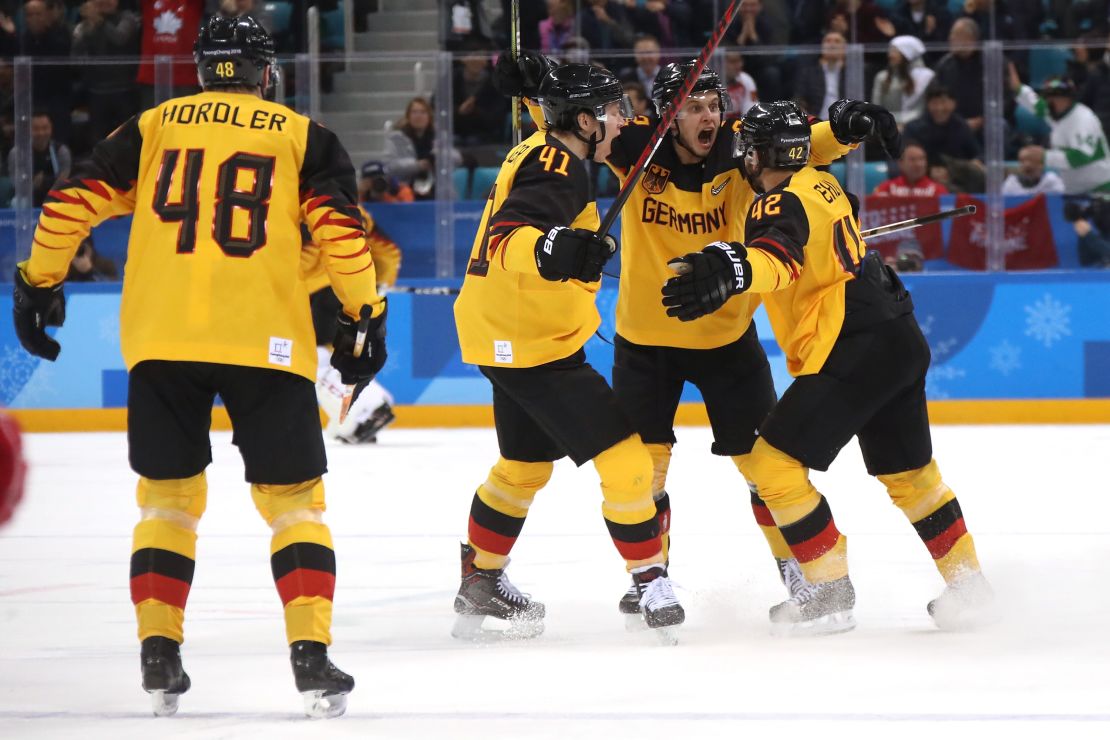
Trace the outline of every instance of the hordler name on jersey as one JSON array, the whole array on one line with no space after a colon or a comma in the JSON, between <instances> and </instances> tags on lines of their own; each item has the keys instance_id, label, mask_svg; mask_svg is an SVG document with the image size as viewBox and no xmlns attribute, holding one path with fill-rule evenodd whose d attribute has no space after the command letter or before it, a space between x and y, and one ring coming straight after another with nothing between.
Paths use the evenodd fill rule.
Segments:
<instances>
[{"instance_id":1,"label":"hordler name on jersey","mask_svg":"<svg viewBox=\"0 0 1110 740\"><path fill-rule=\"evenodd\" d=\"M652 223L671 228L681 233L699 234L715 232L727 224L726 209L725 205L721 205L708 212L679 212L665 202L647 196L644 201L642 210L641 219L643 223Z\"/></svg>"},{"instance_id":2,"label":"hordler name on jersey","mask_svg":"<svg viewBox=\"0 0 1110 740\"><path fill-rule=\"evenodd\" d=\"M180 125L218 123L243 128L283 131L283 126L287 119L285 115L260 108L250 108L240 117L240 106L223 102L212 103L168 105L162 109L161 122L163 126L167 123L176 123Z\"/></svg>"}]
</instances>

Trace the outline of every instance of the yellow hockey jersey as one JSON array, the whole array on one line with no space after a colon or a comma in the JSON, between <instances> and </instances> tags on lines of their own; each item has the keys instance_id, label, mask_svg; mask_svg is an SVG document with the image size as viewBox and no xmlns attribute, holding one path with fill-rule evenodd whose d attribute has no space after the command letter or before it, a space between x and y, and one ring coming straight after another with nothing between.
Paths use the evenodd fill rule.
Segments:
<instances>
[{"instance_id":1,"label":"yellow hockey jersey","mask_svg":"<svg viewBox=\"0 0 1110 740\"><path fill-rule=\"evenodd\" d=\"M761 294L776 338L786 357L789 372L795 376L813 374L821 369L840 333L845 317L845 285L856 278L857 268L866 253L866 246L858 228L858 202L846 193L833 175L805 167L754 200L747 215L744 241L751 266L751 292Z\"/></svg>"},{"instance_id":2,"label":"yellow hockey jersey","mask_svg":"<svg viewBox=\"0 0 1110 740\"><path fill-rule=\"evenodd\" d=\"M325 268L345 311L354 318L363 304L373 305L376 316L384 309L375 287L375 273L357 205L354 170L335 134L287 108L249 94L203 92L196 95L172 99L129 120L95 148L92 157L50 191L42 211L30 259L20 267L30 285L49 286L63 281L73 254L91 228L107 218L133 212L121 307L121 346L127 369L146 359L200 361L284 370L315 380L317 359L307 291L300 270L302 220L323 250Z\"/></svg>"},{"instance_id":3,"label":"yellow hockey jersey","mask_svg":"<svg viewBox=\"0 0 1110 740\"><path fill-rule=\"evenodd\" d=\"M600 223L583 161L553 136L539 130L508 153L491 191L473 244L465 278L454 309L463 361L471 364L502 367L531 367L568 357L581 348L601 324L595 301L599 283L545 281L539 274L533 249L538 238L554 226L568 226L596 230Z\"/></svg>"},{"instance_id":4,"label":"yellow hockey jersey","mask_svg":"<svg viewBox=\"0 0 1110 740\"><path fill-rule=\"evenodd\" d=\"M755 195L739 169L740 161L732 155L734 133L740 128L740 120L723 121L712 149L704 162L685 164L679 160L672 134L667 135L623 208L621 222L621 265L616 320L616 333L636 344L697 349L717 348L735 341L747 331L760 297L746 294L732 298L719 311L694 322L677 322L667 316L659 298L660 288L673 274L666 262L703 247L708 242L741 240L744 218ZM624 128L614 144L608 163L623 185L628 169L639 157L651 138L656 123L641 116ZM810 164L822 166L848 153L855 147L838 143L827 122L813 125Z\"/></svg>"},{"instance_id":5,"label":"yellow hockey jersey","mask_svg":"<svg viewBox=\"0 0 1110 740\"><path fill-rule=\"evenodd\" d=\"M361 204L358 208L363 220L367 241L374 266L378 287L391 287L396 284L402 260L402 254L397 244L382 230L377 226L371 214ZM300 263L309 296L329 285L330 279L326 267L323 250L309 239L304 242Z\"/></svg>"}]
</instances>

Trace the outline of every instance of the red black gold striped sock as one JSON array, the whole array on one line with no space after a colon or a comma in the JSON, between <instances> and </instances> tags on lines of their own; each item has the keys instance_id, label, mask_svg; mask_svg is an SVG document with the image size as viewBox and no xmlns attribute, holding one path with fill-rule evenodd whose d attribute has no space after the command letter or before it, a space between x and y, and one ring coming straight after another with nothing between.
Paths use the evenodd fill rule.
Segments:
<instances>
[{"instance_id":1,"label":"red black gold striped sock","mask_svg":"<svg viewBox=\"0 0 1110 740\"><path fill-rule=\"evenodd\" d=\"M811 584L835 580L847 575L846 539L837 529L829 506L824 496L818 494L820 499L816 507L808 514L795 522L780 526L780 530L793 555L797 559L804 574Z\"/></svg>"},{"instance_id":2,"label":"red black gold striped sock","mask_svg":"<svg viewBox=\"0 0 1110 740\"><path fill-rule=\"evenodd\" d=\"M525 462L509 460L502 457L492 468L486 481L478 488L473 497L468 525L468 542L475 550L475 567L482 569L500 569L508 563L508 556L520 534L530 506L536 494L550 480L553 464L549 462Z\"/></svg>"}]
</instances>

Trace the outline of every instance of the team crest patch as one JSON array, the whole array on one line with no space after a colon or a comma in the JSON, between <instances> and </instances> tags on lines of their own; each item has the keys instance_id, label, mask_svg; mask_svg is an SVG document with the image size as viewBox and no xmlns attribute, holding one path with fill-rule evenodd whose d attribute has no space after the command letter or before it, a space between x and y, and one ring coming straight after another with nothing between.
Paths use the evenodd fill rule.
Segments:
<instances>
[{"instance_id":1,"label":"team crest patch","mask_svg":"<svg viewBox=\"0 0 1110 740\"><path fill-rule=\"evenodd\" d=\"M650 164L643 177L641 184L645 191L651 194L658 194L663 191L669 179L670 174L670 170L657 164Z\"/></svg>"}]
</instances>

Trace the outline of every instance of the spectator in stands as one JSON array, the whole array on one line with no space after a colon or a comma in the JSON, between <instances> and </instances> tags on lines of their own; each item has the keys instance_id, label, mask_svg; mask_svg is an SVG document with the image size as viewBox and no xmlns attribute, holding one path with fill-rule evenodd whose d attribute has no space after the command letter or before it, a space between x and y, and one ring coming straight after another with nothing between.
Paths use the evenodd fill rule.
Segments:
<instances>
[{"instance_id":1,"label":"spectator in stands","mask_svg":"<svg viewBox=\"0 0 1110 740\"><path fill-rule=\"evenodd\" d=\"M730 50L725 53L725 72L724 79L731 102L731 112L743 115L753 105L759 100L757 85L754 79L744 69L744 59L741 53L735 50Z\"/></svg>"},{"instance_id":2,"label":"spectator in stands","mask_svg":"<svg viewBox=\"0 0 1110 740\"><path fill-rule=\"evenodd\" d=\"M661 69L660 60L661 59L659 42L654 36L644 35L637 38L633 47L636 66L624 69L620 75L621 81L638 81L650 95L655 79Z\"/></svg>"},{"instance_id":3,"label":"spectator in stands","mask_svg":"<svg viewBox=\"0 0 1110 740\"><path fill-rule=\"evenodd\" d=\"M885 263L900 273L907 273L920 272L924 270L924 259L923 250L919 241L910 234L901 238L893 255L884 258Z\"/></svg>"},{"instance_id":4,"label":"spectator in stands","mask_svg":"<svg viewBox=\"0 0 1110 740\"><path fill-rule=\"evenodd\" d=\"M488 42L472 39L465 44L469 47L486 47L469 49L454 66L453 83L453 100L456 106L453 122L456 141L461 147L495 143L501 140L509 105L508 100L494 89L492 82L492 71Z\"/></svg>"},{"instance_id":5,"label":"spectator in stands","mask_svg":"<svg viewBox=\"0 0 1110 740\"><path fill-rule=\"evenodd\" d=\"M805 45L815 45L820 43L823 31L828 30L826 20L828 0L793 0L790 15L790 30L789 41L794 44Z\"/></svg>"},{"instance_id":6,"label":"spectator in stands","mask_svg":"<svg viewBox=\"0 0 1110 740\"><path fill-rule=\"evenodd\" d=\"M174 57L169 83L171 87L164 91L166 98L188 95L199 91L196 66L192 59L192 50L204 12L204 0L154 0L143 4L142 19L141 61L137 78L140 91L140 106L144 109L152 107L161 100L156 100L156 75L153 60L156 56Z\"/></svg>"},{"instance_id":7,"label":"spectator in stands","mask_svg":"<svg viewBox=\"0 0 1110 740\"><path fill-rule=\"evenodd\" d=\"M6 59L13 57L18 54L19 48L19 41L16 26L12 17L9 13L7 8L0 8L0 58Z\"/></svg>"},{"instance_id":8,"label":"spectator in stands","mask_svg":"<svg viewBox=\"0 0 1110 740\"><path fill-rule=\"evenodd\" d=\"M60 20L53 0L28 0L24 5L24 29L20 42L20 54L38 58L44 57L65 58L70 57L71 43L70 33ZM32 93L33 105L46 111L51 119L54 131L60 140L68 140L71 125L73 69L61 64L36 66L32 79Z\"/></svg>"},{"instance_id":9,"label":"spectator in stands","mask_svg":"<svg viewBox=\"0 0 1110 740\"><path fill-rule=\"evenodd\" d=\"M738 13L739 30L735 38L735 43L742 51L770 45L774 43L773 35L774 29L771 19L761 0L748 0L740 6ZM763 91L764 96L773 99L779 98L785 89L781 70L782 58L778 55L749 54L745 61L748 73L758 88Z\"/></svg>"},{"instance_id":10,"label":"spectator in stands","mask_svg":"<svg viewBox=\"0 0 1110 740\"><path fill-rule=\"evenodd\" d=\"M947 39L952 22L947 0L902 0L893 12L891 18L898 33L904 35L915 36L927 44L943 42Z\"/></svg>"},{"instance_id":11,"label":"spectator in stands","mask_svg":"<svg viewBox=\"0 0 1110 740\"><path fill-rule=\"evenodd\" d=\"M844 79L845 73L846 41L844 35L836 31L830 31L823 36L820 59L800 69L795 85L795 96L802 105L806 112L819 118L825 118L832 103L845 97Z\"/></svg>"},{"instance_id":12,"label":"spectator in stands","mask_svg":"<svg viewBox=\"0 0 1110 740\"><path fill-rule=\"evenodd\" d=\"M593 49L630 49L635 41L635 32L630 18L624 6L615 0L587 0L581 3L578 19L581 34L588 42Z\"/></svg>"},{"instance_id":13,"label":"spectator in stands","mask_svg":"<svg viewBox=\"0 0 1110 740\"><path fill-rule=\"evenodd\" d=\"M978 48L980 40L980 28L973 19L964 16L953 23L949 36L951 51L942 58L935 68L936 77L952 94L956 102L956 111L964 118L971 129L978 134L982 130L983 122L984 90L984 75L982 55Z\"/></svg>"},{"instance_id":14,"label":"spectator in stands","mask_svg":"<svg viewBox=\"0 0 1110 740\"><path fill-rule=\"evenodd\" d=\"M483 7L481 0L450 0L446 3L448 10L443 14L447 29L445 40L445 48L449 50L463 49L467 44L479 41L492 46L492 30Z\"/></svg>"},{"instance_id":15,"label":"spectator in stands","mask_svg":"<svg viewBox=\"0 0 1110 740\"><path fill-rule=\"evenodd\" d=\"M917 37L903 35L892 38L888 51L888 66L876 75L872 89L871 102L882 106L891 112L901 127L924 114L925 92L935 73L923 64L925 46Z\"/></svg>"},{"instance_id":16,"label":"spectator in stands","mask_svg":"<svg viewBox=\"0 0 1110 740\"><path fill-rule=\"evenodd\" d=\"M1108 10L1108 3L1104 0L1046 0L1046 6L1050 12L1050 18L1059 26L1060 38L1074 38L1087 31L1095 31L1105 34L1107 30Z\"/></svg>"},{"instance_id":17,"label":"spectator in stands","mask_svg":"<svg viewBox=\"0 0 1110 740\"><path fill-rule=\"evenodd\" d=\"M838 0L829 13L830 22L834 16L848 19L849 25L851 16L855 15L856 32L855 43L871 44L888 42L897 33L894 23L888 18L885 10L877 5L876 0ZM851 35L847 29L842 30L838 28L848 39Z\"/></svg>"},{"instance_id":18,"label":"spectator in stands","mask_svg":"<svg viewBox=\"0 0 1110 740\"><path fill-rule=\"evenodd\" d=\"M933 161L937 161L942 156L947 156L956 160L971 161L978 161L980 157L980 147L973 133L965 120L956 111L956 100L946 86L934 80L926 90L926 114L908 124L904 130L905 138L914 140L920 143Z\"/></svg>"},{"instance_id":19,"label":"spectator in stands","mask_svg":"<svg viewBox=\"0 0 1110 740\"><path fill-rule=\"evenodd\" d=\"M372 160L362 164L358 186L359 202L409 203L414 201L415 197L411 187L401 182L390 174L384 162Z\"/></svg>"},{"instance_id":20,"label":"spectator in stands","mask_svg":"<svg viewBox=\"0 0 1110 740\"><path fill-rule=\"evenodd\" d=\"M921 144L911 141L906 144L902 154L898 161L899 175L880 183L874 190L874 194L898 197L933 197L950 193L945 186L931 179L927 173L928 165L927 152Z\"/></svg>"},{"instance_id":21,"label":"spectator in stands","mask_svg":"<svg viewBox=\"0 0 1110 740\"><path fill-rule=\"evenodd\" d=\"M436 198L435 145L435 136L432 107L424 97L415 97L408 103L403 117L386 137L386 160L388 169L401 181L411 186L417 200L430 200ZM452 151L452 156L455 166L462 161L458 151ZM443 197L449 197L451 189L449 185Z\"/></svg>"},{"instance_id":22,"label":"spectator in stands","mask_svg":"<svg viewBox=\"0 0 1110 740\"><path fill-rule=\"evenodd\" d=\"M673 0L625 0L625 4L629 8L634 30L640 35L649 35L658 40L662 47L670 48L676 45L676 26L671 16L671 6L675 4Z\"/></svg>"},{"instance_id":23,"label":"spectator in stands","mask_svg":"<svg viewBox=\"0 0 1110 740\"><path fill-rule=\"evenodd\" d=\"M1103 126L1104 131L1110 130L1110 41L1109 39L1104 50L1098 61L1088 66L1087 78L1080 95L1081 102L1091 108L1099 118Z\"/></svg>"},{"instance_id":24,"label":"spectator in stands","mask_svg":"<svg viewBox=\"0 0 1110 740\"><path fill-rule=\"evenodd\" d=\"M503 42L498 44L502 48L508 48L512 6L515 2L519 5L520 30L520 48L533 50L542 48L539 33L539 24L547 16L545 3L538 0L501 0L501 15L496 24L498 31L498 37Z\"/></svg>"},{"instance_id":25,"label":"spectator in stands","mask_svg":"<svg viewBox=\"0 0 1110 740\"><path fill-rule=\"evenodd\" d=\"M973 20L986 38L1000 40L1009 40L1032 39L1037 37L1043 15L1042 0L1008 0L1004 3L996 3L992 0L964 0L962 11L958 14L956 19L965 18ZM991 27L993 13L994 28ZM1079 0L1082 5L1085 0Z\"/></svg>"},{"instance_id":26,"label":"spectator in stands","mask_svg":"<svg viewBox=\"0 0 1110 740\"><path fill-rule=\"evenodd\" d=\"M629 98L635 116L644 116L650 118L655 118L656 114L653 103L649 97L647 92L639 82L635 81L627 81L622 84L624 92Z\"/></svg>"},{"instance_id":27,"label":"spectator in stands","mask_svg":"<svg viewBox=\"0 0 1110 740\"><path fill-rule=\"evenodd\" d=\"M87 96L91 139L101 141L120 124L137 112L136 64L115 61L105 64L95 64L95 57L134 57L139 53L140 19L133 11L119 9L119 0L87 0L80 7L81 21L74 30L73 56L89 60L82 67L82 77Z\"/></svg>"},{"instance_id":28,"label":"spectator in stands","mask_svg":"<svg viewBox=\"0 0 1110 740\"><path fill-rule=\"evenodd\" d=\"M542 51L546 54L553 55L557 53L566 39L574 35L575 31L574 25L575 5L574 0L546 0L548 12L548 17L539 23L539 33Z\"/></svg>"},{"instance_id":29,"label":"spectator in stands","mask_svg":"<svg viewBox=\"0 0 1110 740\"><path fill-rule=\"evenodd\" d=\"M32 179L32 206L41 207L47 193L57 179L68 177L72 164L71 152L67 146L54 140L54 130L51 118L46 111L38 110L33 115L31 121ZM11 174L15 168L15 149L8 154L8 170Z\"/></svg>"},{"instance_id":30,"label":"spectator in stands","mask_svg":"<svg viewBox=\"0 0 1110 740\"><path fill-rule=\"evenodd\" d=\"M574 63L591 64L591 48L589 42L582 36L571 36L564 41L557 56L562 63Z\"/></svg>"},{"instance_id":31,"label":"spectator in stands","mask_svg":"<svg viewBox=\"0 0 1110 740\"><path fill-rule=\"evenodd\" d=\"M1110 241L1101 232L1094 228L1090 220L1086 218L1080 218L1071 223L1078 237L1078 257L1080 265L1084 267L1097 267L1110 268Z\"/></svg>"},{"instance_id":32,"label":"spectator in stands","mask_svg":"<svg viewBox=\"0 0 1110 740\"><path fill-rule=\"evenodd\" d=\"M92 234L81 242L71 262L66 278L66 282L101 282L118 280L118 271L115 264L112 260L97 253L94 246Z\"/></svg>"},{"instance_id":33,"label":"spectator in stands","mask_svg":"<svg viewBox=\"0 0 1110 740\"><path fill-rule=\"evenodd\" d=\"M1020 150L1018 154L1019 165L1016 172L1009 173L1002 186L1003 195L1033 195L1041 193L1064 193L1064 183L1058 175L1045 169L1045 151L1043 147L1036 145L1027 145Z\"/></svg>"},{"instance_id":34,"label":"spectator in stands","mask_svg":"<svg viewBox=\"0 0 1110 740\"><path fill-rule=\"evenodd\" d=\"M1065 78L1054 77L1044 81L1039 96L1027 85L1023 85L1014 65L1009 64L1009 84L1019 105L1035 113L1048 123L1051 130L1050 147L1045 156L1045 164L1059 173L1067 194L1082 194L1110 188L1110 149L1101 122L1092 110L1077 100L1078 95L1073 83Z\"/></svg>"}]
</instances>

